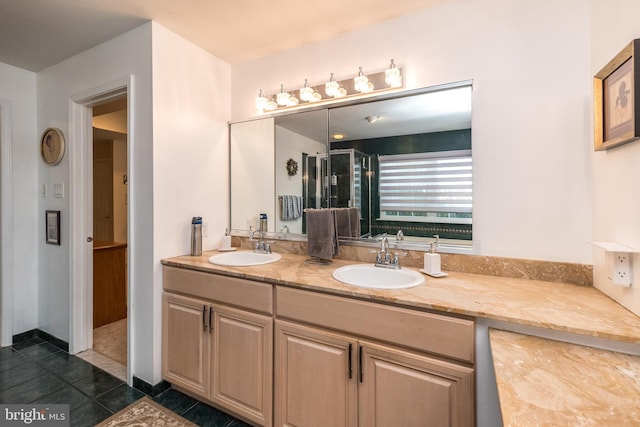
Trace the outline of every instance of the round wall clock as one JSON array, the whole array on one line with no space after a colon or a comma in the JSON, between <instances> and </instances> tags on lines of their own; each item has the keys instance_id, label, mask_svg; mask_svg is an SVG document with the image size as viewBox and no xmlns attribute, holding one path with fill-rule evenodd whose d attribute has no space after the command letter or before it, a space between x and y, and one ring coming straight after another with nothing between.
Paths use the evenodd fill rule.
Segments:
<instances>
[{"instance_id":1,"label":"round wall clock","mask_svg":"<svg viewBox=\"0 0 640 427\"><path fill-rule=\"evenodd\" d=\"M43 160L50 165L57 165L63 158L65 150L65 144L63 132L56 128L48 128L43 133L41 140L41 152Z\"/></svg>"}]
</instances>

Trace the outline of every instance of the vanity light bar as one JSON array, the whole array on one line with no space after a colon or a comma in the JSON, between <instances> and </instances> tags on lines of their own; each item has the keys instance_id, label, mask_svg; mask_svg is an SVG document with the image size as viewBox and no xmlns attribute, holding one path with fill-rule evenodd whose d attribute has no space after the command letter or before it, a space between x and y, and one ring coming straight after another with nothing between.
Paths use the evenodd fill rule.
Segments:
<instances>
[{"instance_id":1,"label":"vanity light bar","mask_svg":"<svg viewBox=\"0 0 640 427\"><path fill-rule=\"evenodd\" d=\"M396 66L392 59L391 64L387 70L369 75L365 75L360 67L358 73L355 77L337 81L333 77L333 72L327 82L311 86L305 78L304 86L296 90L286 91L282 84L279 92L269 96L265 96L261 89L255 101L256 107L260 113L276 111L324 102L324 103L338 99L350 98L378 93L403 87L402 70Z\"/></svg>"}]
</instances>

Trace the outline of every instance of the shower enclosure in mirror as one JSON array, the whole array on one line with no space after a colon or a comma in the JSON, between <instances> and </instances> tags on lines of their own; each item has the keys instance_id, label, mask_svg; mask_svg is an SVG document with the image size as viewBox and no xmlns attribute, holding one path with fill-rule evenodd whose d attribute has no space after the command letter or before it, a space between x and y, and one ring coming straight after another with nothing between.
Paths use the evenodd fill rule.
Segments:
<instances>
[{"instance_id":1,"label":"shower enclosure in mirror","mask_svg":"<svg viewBox=\"0 0 640 427\"><path fill-rule=\"evenodd\" d=\"M303 155L308 173L302 189L304 204L304 208L322 208L331 207L335 208L358 207L360 214L360 229L363 237L367 237L370 229L370 202L371 198L370 189L371 174L368 173L371 161L370 156L353 149L333 150L329 154ZM306 223L303 216L302 232L306 234Z\"/></svg>"},{"instance_id":2,"label":"shower enclosure in mirror","mask_svg":"<svg viewBox=\"0 0 640 427\"><path fill-rule=\"evenodd\" d=\"M472 233L471 81L378 96L362 100L353 100L299 112L280 113L254 120L231 124L230 134L231 172L231 229L237 232L249 230L259 213L269 213L269 232L287 231L293 235L304 235L306 230L304 208L356 207L360 210L361 240L376 238L383 234L394 235L401 229L408 240L432 239L437 233L442 239L471 242ZM285 166L290 159L300 165L299 172L291 177Z\"/></svg>"}]
</instances>

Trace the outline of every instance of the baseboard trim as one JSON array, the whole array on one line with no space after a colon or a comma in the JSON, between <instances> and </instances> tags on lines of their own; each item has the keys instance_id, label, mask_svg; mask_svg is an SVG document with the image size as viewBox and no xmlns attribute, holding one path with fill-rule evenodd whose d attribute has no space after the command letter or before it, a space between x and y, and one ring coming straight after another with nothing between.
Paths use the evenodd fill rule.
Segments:
<instances>
[{"instance_id":1,"label":"baseboard trim","mask_svg":"<svg viewBox=\"0 0 640 427\"><path fill-rule=\"evenodd\" d=\"M171 387L171 384L168 382L163 380L159 383L152 385L141 379L133 375L133 387L143 392L148 395L154 397Z\"/></svg>"},{"instance_id":2,"label":"baseboard trim","mask_svg":"<svg viewBox=\"0 0 640 427\"><path fill-rule=\"evenodd\" d=\"M29 331L14 335L12 339L12 343L15 344L35 338L39 338L51 344L68 353L69 349L69 345L68 342L61 340L46 332L39 329L33 329Z\"/></svg>"}]
</instances>

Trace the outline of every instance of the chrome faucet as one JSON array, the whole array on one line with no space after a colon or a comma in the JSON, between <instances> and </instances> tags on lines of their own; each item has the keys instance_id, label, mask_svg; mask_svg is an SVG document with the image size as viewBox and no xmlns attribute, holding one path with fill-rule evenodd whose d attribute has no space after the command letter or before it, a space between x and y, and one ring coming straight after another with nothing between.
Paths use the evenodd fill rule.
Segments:
<instances>
[{"instance_id":1,"label":"chrome faucet","mask_svg":"<svg viewBox=\"0 0 640 427\"><path fill-rule=\"evenodd\" d=\"M394 269L399 269L401 268L398 255L394 253L392 256L389 246L388 238L385 234L381 241L381 246L379 251L377 252L375 266L378 267Z\"/></svg>"},{"instance_id":2,"label":"chrome faucet","mask_svg":"<svg viewBox=\"0 0 640 427\"><path fill-rule=\"evenodd\" d=\"M250 232L249 242L255 242L253 245L253 251L259 253L268 253L268 254L272 253L271 248L271 243L265 241L265 232L259 228L258 230L254 230ZM253 238L256 232L260 232L260 239L257 241Z\"/></svg>"}]
</instances>

